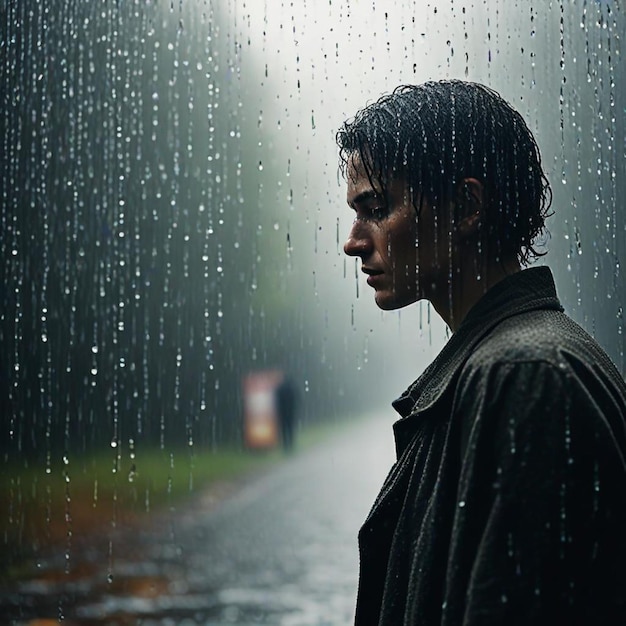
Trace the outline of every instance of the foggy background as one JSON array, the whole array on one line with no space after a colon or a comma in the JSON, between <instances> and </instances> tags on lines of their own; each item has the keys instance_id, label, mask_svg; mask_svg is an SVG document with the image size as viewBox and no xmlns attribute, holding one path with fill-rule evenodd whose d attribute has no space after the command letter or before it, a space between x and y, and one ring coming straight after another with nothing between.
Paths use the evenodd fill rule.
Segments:
<instances>
[{"instance_id":1,"label":"foggy background","mask_svg":"<svg viewBox=\"0 0 626 626\"><path fill-rule=\"evenodd\" d=\"M341 251L351 220L337 166L334 133L357 109L400 84L455 77L485 82L523 113L538 142L554 195L547 256L566 310L601 342L624 373L625 162L624 9L611 0L415 2L205 0L102 2L44 2L8 2L0 9L2 104L2 174L0 192L1 265L0 462L7 467L26 458L49 466L62 456L112 448L118 455L130 445L210 449L241 440L241 380L248 372L276 366L291 372L301 391L303 421L340 420L378 406L382 420L394 421L389 403L413 381L446 341L446 328L426 303L388 314L379 311L355 261Z\"/></svg>"}]
</instances>

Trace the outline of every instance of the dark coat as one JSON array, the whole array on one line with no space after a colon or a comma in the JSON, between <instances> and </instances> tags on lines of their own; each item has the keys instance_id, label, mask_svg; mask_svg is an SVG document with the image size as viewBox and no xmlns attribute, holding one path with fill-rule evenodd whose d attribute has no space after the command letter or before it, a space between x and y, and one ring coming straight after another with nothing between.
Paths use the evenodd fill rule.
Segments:
<instances>
[{"instance_id":1,"label":"dark coat","mask_svg":"<svg viewBox=\"0 0 626 626\"><path fill-rule=\"evenodd\" d=\"M397 459L359 535L361 563L356 625L480 626L543 625L626 625L626 384L608 357L590 336L562 312L549 269L542 267L522 271L498 283L475 305L430 367L393 405L403 417L394 425Z\"/></svg>"}]
</instances>

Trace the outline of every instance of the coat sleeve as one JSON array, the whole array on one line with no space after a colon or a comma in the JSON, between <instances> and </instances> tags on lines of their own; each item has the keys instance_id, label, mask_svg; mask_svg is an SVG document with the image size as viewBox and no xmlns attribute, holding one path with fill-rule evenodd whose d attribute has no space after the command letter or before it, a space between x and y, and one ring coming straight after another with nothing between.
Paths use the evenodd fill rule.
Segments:
<instances>
[{"instance_id":1,"label":"coat sleeve","mask_svg":"<svg viewBox=\"0 0 626 626\"><path fill-rule=\"evenodd\" d=\"M540 362L515 362L492 366L485 372L479 368L461 380L454 413L463 425L462 467L448 562L442 624L472 626L532 624L626 624L626 514L626 474L623 455L613 429L614 423L623 423L623 415L606 415L615 409L610 394L599 398L596 382L590 385L569 367Z\"/></svg>"}]
</instances>

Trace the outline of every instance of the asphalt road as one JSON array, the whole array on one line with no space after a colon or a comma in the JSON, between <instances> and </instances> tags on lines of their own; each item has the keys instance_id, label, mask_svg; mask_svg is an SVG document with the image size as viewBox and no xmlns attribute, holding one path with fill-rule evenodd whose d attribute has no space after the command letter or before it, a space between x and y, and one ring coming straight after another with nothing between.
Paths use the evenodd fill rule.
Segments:
<instances>
[{"instance_id":1,"label":"asphalt road","mask_svg":"<svg viewBox=\"0 0 626 626\"><path fill-rule=\"evenodd\" d=\"M219 625L273 624L283 626L340 626L352 623L358 574L357 532L393 460L392 415L383 413L354 423L331 440L289 458L222 501L218 507L201 496L184 510L164 515L160 524L107 546L82 547L82 558L101 567L75 568L79 574L61 585L50 583L24 584L10 600L5 596L3 606L12 608L6 624L45 624L34 617L62 618L66 624ZM110 580L102 580L105 569L111 573Z\"/></svg>"}]
</instances>

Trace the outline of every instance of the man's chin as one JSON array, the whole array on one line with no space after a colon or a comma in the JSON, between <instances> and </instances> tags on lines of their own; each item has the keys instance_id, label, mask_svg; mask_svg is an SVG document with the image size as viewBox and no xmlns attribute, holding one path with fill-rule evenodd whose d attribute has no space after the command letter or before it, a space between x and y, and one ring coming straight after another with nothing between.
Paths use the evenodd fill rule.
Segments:
<instances>
[{"instance_id":1,"label":"man's chin","mask_svg":"<svg viewBox=\"0 0 626 626\"><path fill-rule=\"evenodd\" d=\"M416 301L413 299L399 299L396 295L383 292L376 292L375 297L375 302L380 309L386 311L390 311L402 308Z\"/></svg>"}]
</instances>

